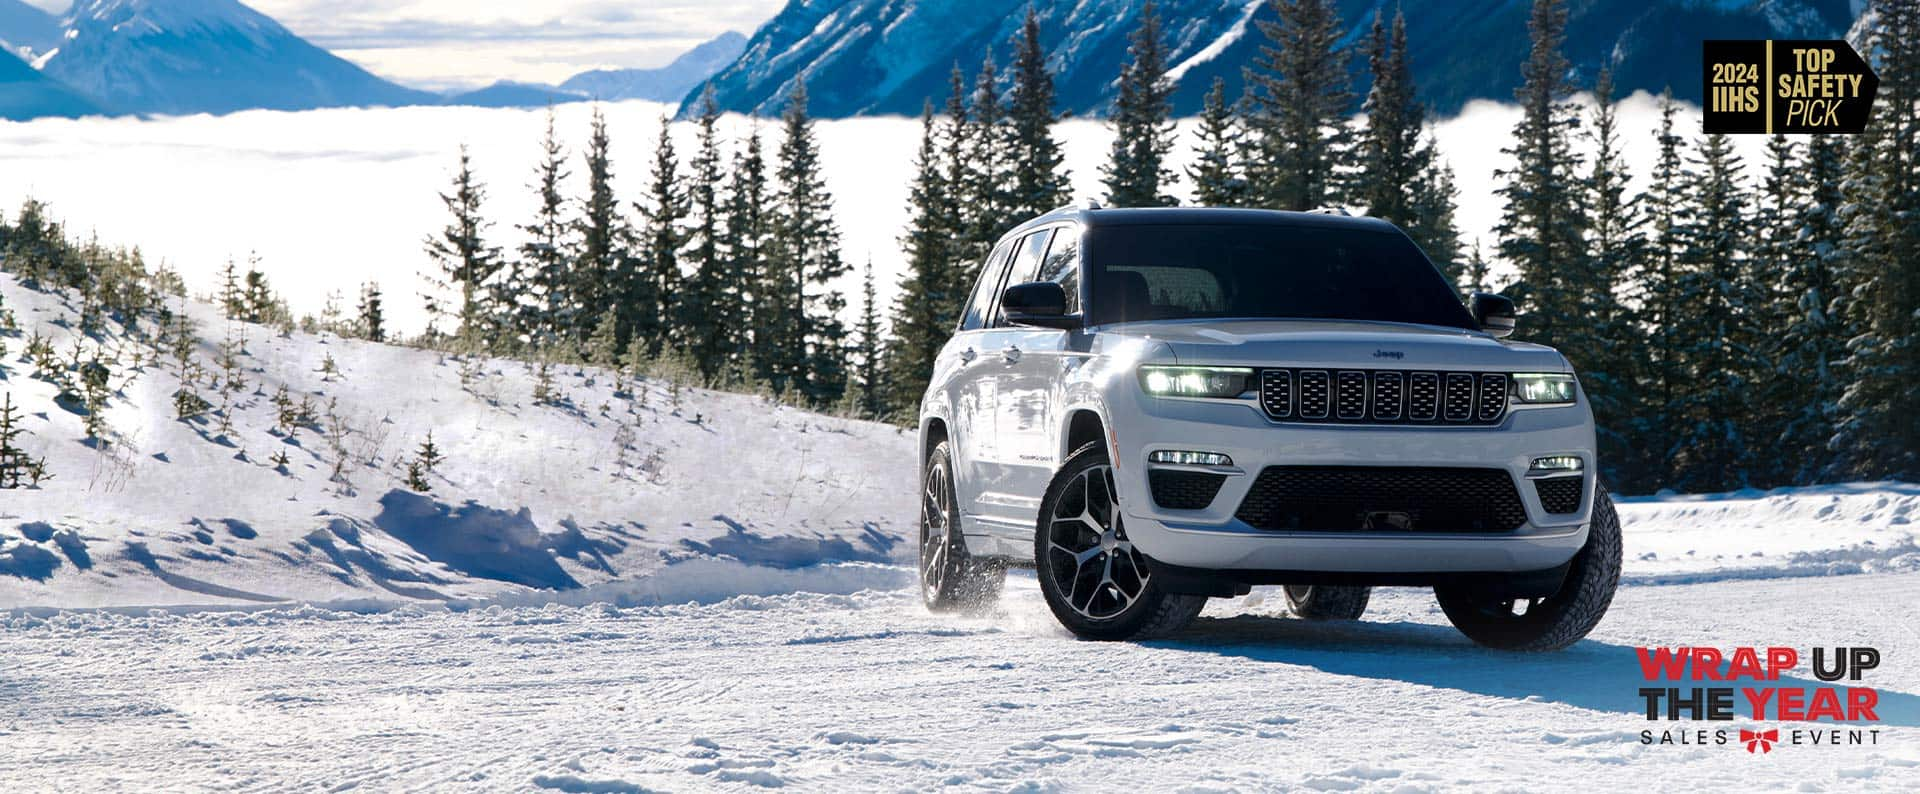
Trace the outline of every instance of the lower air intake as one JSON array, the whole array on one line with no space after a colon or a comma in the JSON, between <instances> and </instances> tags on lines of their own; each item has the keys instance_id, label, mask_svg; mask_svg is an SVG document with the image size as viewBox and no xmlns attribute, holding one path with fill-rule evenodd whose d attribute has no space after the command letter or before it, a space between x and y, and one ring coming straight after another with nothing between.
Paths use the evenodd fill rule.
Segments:
<instances>
[{"instance_id":1,"label":"lower air intake","mask_svg":"<svg viewBox=\"0 0 1920 794\"><path fill-rule=\"evenodd\" d=\"M1305 531L1396 531L1486 533L1511 531L1525 524L1526 514L1512 477L1503 469L1418 467L1273 466L1263 470L1236 512L1238 519L1258 529Z\"/></svg>"}]
</instances>

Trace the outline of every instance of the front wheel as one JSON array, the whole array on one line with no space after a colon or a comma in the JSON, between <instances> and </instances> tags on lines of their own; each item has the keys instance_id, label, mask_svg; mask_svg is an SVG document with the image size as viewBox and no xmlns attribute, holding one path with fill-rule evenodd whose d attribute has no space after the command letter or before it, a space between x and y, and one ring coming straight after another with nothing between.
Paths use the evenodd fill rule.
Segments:
<instances>
[{"instance_id":1,"label":"front wheel","mask_svg":"<svg viewBox=\"0 0 1920 794\"><path fill-rule=\"evenodd\" d=\"M1095 441L1077 450L1053 478L1042 501L1036 533L1036 576L1047 604L1061 624L1080 638L1100 640L1144 639L1173 633L1191 622L1205 604L1206 597L1167 593L1152 578L1146 557L1128 539L1110 462L1103 445Z\"/></svg>"},{"instance_id":2,"label":"front wheel","mask_svg":"<svg viewBox=\"0 0 1920 794\"><path fill-rule=\"evenodd\" d=\"M1618 516L1606 491L1598 490L1587 544L1573 557L1560 590L1544 598L1497 598L1478 593L1468 586L1435 587L1438 602L1451 622L1476 643L1499 649L1527 651L1549 651L1562 649L1585 637L1605 615L1617 587L1622 557L1622 538Z\"/></svg>"}]
</instances>

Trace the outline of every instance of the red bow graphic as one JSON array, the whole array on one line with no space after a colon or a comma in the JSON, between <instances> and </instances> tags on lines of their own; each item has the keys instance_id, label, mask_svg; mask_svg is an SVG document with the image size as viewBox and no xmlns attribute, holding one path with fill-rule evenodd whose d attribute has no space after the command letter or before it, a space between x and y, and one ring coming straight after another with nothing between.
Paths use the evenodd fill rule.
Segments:
<instances>
[{"instance_id":1,"label":"red bow graphic","mask_svg":"<svg viewBox=\"0 0 1920 794\"><path fill-rule=\"evenodd\" d=\"M1759 731L1739 730L1740 741L1745 744L1749 753L1759 752L1764 753L1770 753L1772 744L1778 741L1778 729Z\"/></svg>"}]
</instances>

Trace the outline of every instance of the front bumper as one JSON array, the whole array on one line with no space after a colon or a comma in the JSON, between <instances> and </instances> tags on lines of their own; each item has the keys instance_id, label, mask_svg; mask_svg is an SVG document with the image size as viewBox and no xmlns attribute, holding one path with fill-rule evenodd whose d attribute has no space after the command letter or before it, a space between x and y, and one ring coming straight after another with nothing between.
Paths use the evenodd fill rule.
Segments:
<instances>
[{"instance_id":1,"label":"front bumper","mask_svg":"<svg viewBox=\"0 0 1920 794\"><path fill-rule=\"evenodd\" d=\"M1274 423L1253 403L1147 397L1136 388L1108 404L1111 420L1117 432L1114 461L1127 534L1136 546L1158 562L1197 569L1401 573L1462 573L1535 571L1565 564L1585 544L1594 500L1594 438L1590 412L1583 402L1569 407L1513 409L1498 427L1342 426ZM1504 532L1266 530L1248 525L1234 515L1262 469L1283 466L1499 467L1512 476L1527 517L1520 527ZM1198 510L1165 509L1154 502L1148 481L1148 455L1157 450L1213 451L1231 456L1234 466L1210 470L1228 475L1210 505ZM1535 457L1575 454L1585 461L1584 494L1576 513L1549 514L1528 479L1528 466Z\"/></svg>"}]
</instances>

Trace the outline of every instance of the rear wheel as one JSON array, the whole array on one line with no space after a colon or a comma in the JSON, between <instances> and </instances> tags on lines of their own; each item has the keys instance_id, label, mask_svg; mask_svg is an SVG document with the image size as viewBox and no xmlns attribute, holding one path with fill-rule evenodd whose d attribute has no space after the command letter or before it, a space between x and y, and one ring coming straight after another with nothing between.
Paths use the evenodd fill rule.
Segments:
<instances>
[{"instance_id":1,"label":"rear wheel","mask_svg":"<svg viewBox=\"0 0 1920 794\"><path fill-rule=\"evenodd\" d=\"M1370 588L1364 586L1286 585L1284 589L1290 610L1297 617L1312 620L1357 620L1364 614L1370 595Z\"/></svg>"},{"instance_id":2,"label":"rear wheel","mask_svg":"<svg viewBox=\"0 0 1920 794\"><path fill-rule=\"evenodd\" d=\"M1620 525L1614 506L1604 490L1598 490L1587 544L1573 557L1560 590L1545 598L1500 598L1478 593L1468 586L1435 587L1437 600L1450 621L1470 638L1481 645L1508 650L1545 651L1562 649L1585 637L1607 612L1618 582L1622 554Z\"/></svg>"},{"instance_id":3,"label":"rear wheel","mask_svg":"<svg viewBox=\"0 0 1920 794\"><path fill-rule=\"evenodd\" d=\"M920 570L923 599L930 610L940 612L983 608L997 602L1005 577L1004 567L991 561L974 558L968 552L959 529L956 492L949 444L943 440L935 447L924 467L920 543Z\"/></svg>"},{"instance_id":4,"label":"rear wheel","mask_svg":"<svg viewBox=\"0 0 1920 794\"><path fill-rule=\"evenodd\" d=\"M1049 608L1068 630L1085 639L1108 640L1143 639L1173 633L1188 624L1205 605L1206 597L1166 593L1152 578L1146 556L1135 548L1127 536L1112 469L1103 445L1095 441L1076 451L1054 477L1042 501L1036 536L1036 575Z\"/></svg>"}]
</instances>

